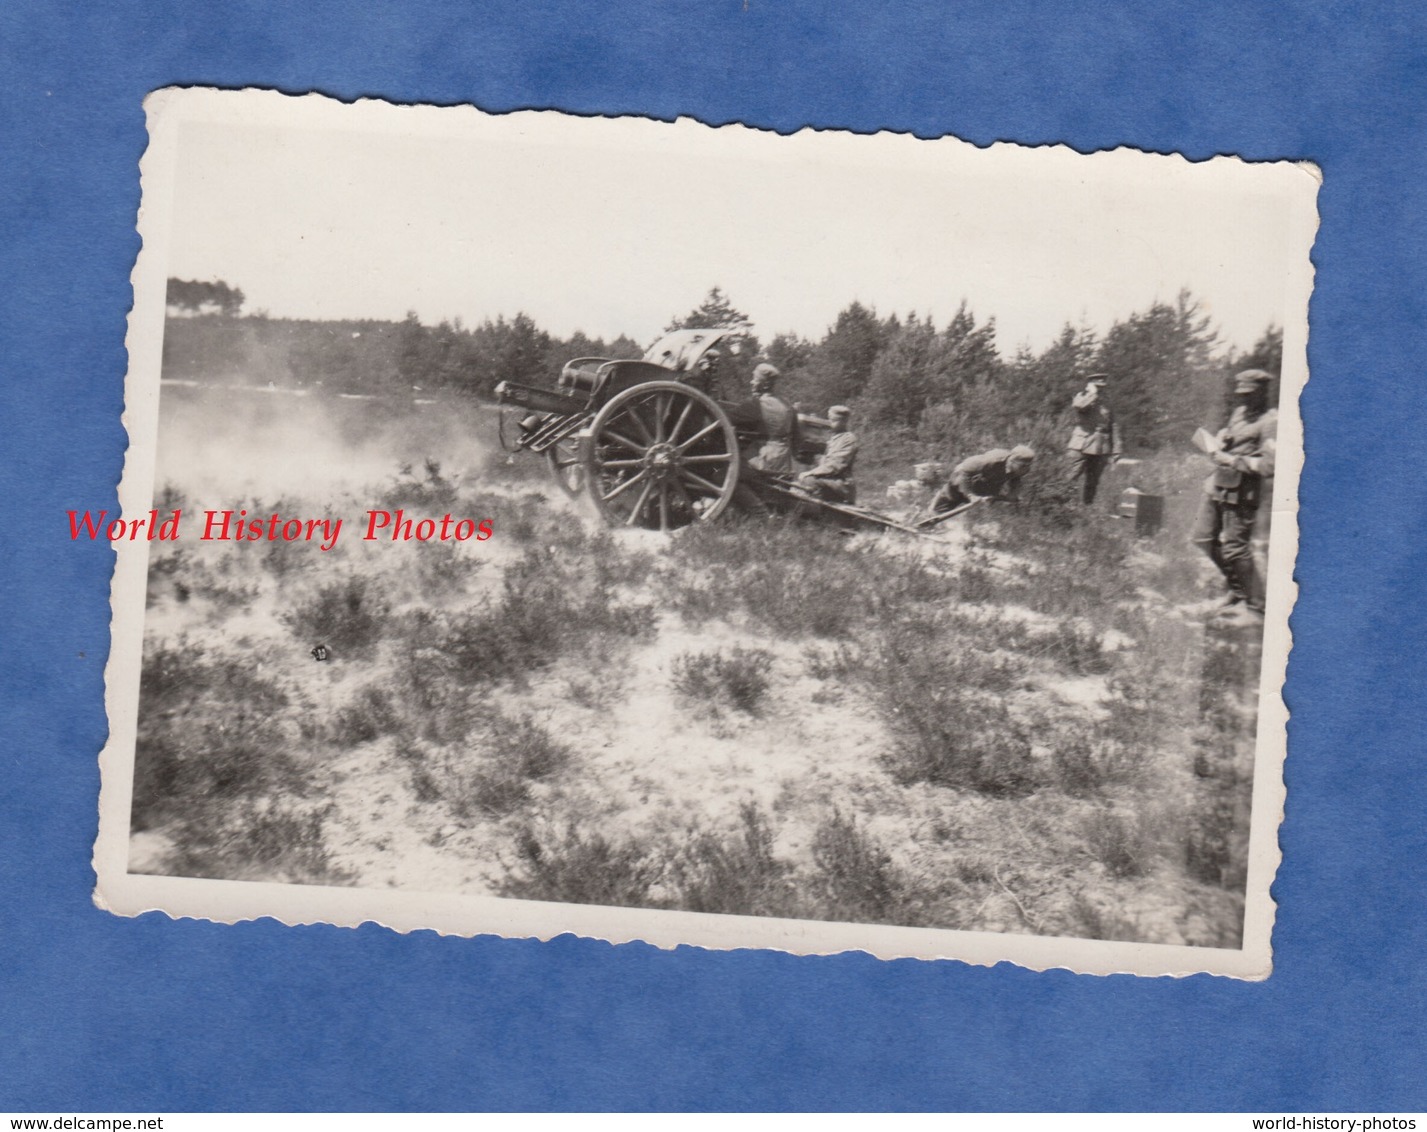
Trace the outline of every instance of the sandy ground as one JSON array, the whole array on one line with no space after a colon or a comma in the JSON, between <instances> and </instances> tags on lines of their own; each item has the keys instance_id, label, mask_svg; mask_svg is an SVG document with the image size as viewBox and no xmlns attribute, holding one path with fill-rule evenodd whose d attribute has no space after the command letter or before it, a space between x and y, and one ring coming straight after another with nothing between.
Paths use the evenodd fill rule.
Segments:
<instances>
[{"instance_id":1,"label":"sandy ground","mask_svg":"<svg viewBox=\"0 0 1427 1132\"><path fill-rule=\"evenodd\" d=\"M515 821L577 813L607 835L686 836L693 830L731 831L747 801L775 818L777 857L809 865L813 832L835 806L855 814L903 867L940 875L972 859L993 862L975 926L984 931L1040 930L1034 910L1059 896L1017 891L1017 841L1032 844L1023 822L1037 821L1033 798L1015 819L997 802L972 794L894 783L882 760L894 741L873 706L852 689L832 687L810 675L805 642L770 641L724 621L691 628L674 615L654 612L655 632L609 656L568 655L520 685L498 686L490 700L509 715L528 716L570 745L575 756L564 772L532 786L532 799L519 815L459 820L443 802L419 799L408 763L388 736L335 752L316 743L306 752L330 809L324 840L333 866L355 886L494 894L516 864L512 836ZM361 685L392 680L397 659L383 651L376 662L315 662L285 625L277 587L252 561L260 546L192 543L182 548L220 580L267 579L250 599L226 605L199 595L182 602L160 582L145 625L148 647L190 640L247 659L254 671L283 687L300 709L328 715ZM306 435L307 454L299 468L226 443L195 444L189 406L165 418L163 472L182 484L194 507L229 506L245 492L293 495L290 484L303 483L306 497L333 500L355 518L372 488L421 447L415 441L344 449L334 438ZM1131 883L1112 883L1087 865L1080 893L1139 937L1165 942L1214 943L1216 926L1234 915L1233 898L1154 873ZM674 690L673 665L679 656L738 646L766 649L772 656L770 693L756 715L689 704ZM333 572L382 573L398 613L428 601L410 580L428 548L347 541L326 557L313 552L296 573L297 583ZM486 451L446 421L447 464L476 489L515 508L540 505L575 523L591 521L552 486L479 482ZM502 538L498 537L457 547L462 582L444 597L447 608L473 607L499 593L502 566L525 549ZM1025 693L1043 708L1092 726L1106 714L1107 678L1035 673ZM878 553L916 556L952 570L972 550L964 529L949 523L938 545L900 538L876 540ZM161 872L171 847L162 831L145 831L131 840L131 870ZM646 532L619 532L620 547L648 552L657 564L667 555L670 537ZM967 611L1021 621L1034 630L1054 622L1028 608L982 605ZM1016 560L975 549L989 569L1012 568ZM1130 639L1110 633L1104 646L1111 651L1133 647ZM1185 785L1166 781L1168 796Z\"/></svg>"}]
</instances>

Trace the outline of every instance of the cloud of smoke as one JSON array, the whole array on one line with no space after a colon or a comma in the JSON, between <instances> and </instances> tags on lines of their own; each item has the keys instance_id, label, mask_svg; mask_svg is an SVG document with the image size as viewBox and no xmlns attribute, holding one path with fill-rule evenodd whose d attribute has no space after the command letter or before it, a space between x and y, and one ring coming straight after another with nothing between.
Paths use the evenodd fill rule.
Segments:
<instances>
[{"instance_id":1,"label":"cloud of smoke","mask_svg":"<svg viewBox=\"0 0 1427 1132\"><path fill-rule=\"evenodd\" d=\"M166 383L161 393L156 485L179 487L193 506L221 508L240 498L288 498L320 503L361 496L391 481L405 464L420 471L427 460L440 462L444 474L473 479L493 446L495 420L490 410L459 400L417 405L388 400L314 396L252 386Z\"/></svg>"}]
</instances>

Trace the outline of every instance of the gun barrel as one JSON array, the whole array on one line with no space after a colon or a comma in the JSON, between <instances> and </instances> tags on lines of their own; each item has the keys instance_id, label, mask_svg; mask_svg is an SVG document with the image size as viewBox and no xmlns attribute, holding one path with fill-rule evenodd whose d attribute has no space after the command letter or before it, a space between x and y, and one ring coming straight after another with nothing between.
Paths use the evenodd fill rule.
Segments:
<instances>
[{"instance_id":1,"label":"gun barrel","mask_svg":"<svg viewBox=\"0 0 1427 1132\"><path fill-rule=\"evenodd\" d=\"M514 405L536 411L566 415L585 412L587 407L586 400L543 389L502 380L495 388L496 399L502 404Z\"/></svg>"}]
</instances>

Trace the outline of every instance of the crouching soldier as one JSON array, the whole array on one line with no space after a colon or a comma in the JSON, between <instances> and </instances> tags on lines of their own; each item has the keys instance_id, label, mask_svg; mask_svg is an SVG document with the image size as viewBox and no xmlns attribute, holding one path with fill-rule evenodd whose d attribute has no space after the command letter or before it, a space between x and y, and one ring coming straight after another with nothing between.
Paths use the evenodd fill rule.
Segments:
<instances>
[{"instance_id":1,"label":"crouching soldier","mask_svg":"<svg viewBox=\"0 0 1427 1132\"><path fill-rule=\"evenodd\" d=\"M932 501L932 515L944 514L970 503L985 499L997 499L1014 502L1018 499L1020 483L1031 467L1035 457L1034 451L1027 446L1019 445L1009 450L995 449L964 460L954 468L950 479Z\"/></svg>"},{"instance_id":2,"label":"crouching soldier","mask_svg":"<svg viewBox=\"0 0 1427 1132\"><path fill-rule=\"evenodd\" d=\"M1268 406L1268 387L1272 377L1263 370L1249 369L1235 375L1234 407L1227 426L1216 435L1217 447L1210 454L1216 468L1204 485L1204 497L1191 536L1193 543L1206 553L1225 579L1229 592L1221 608L1224 613L1251 621L1263 618L1265 593L1253 557L1254 528L1265 487L1273 473L1276 439L1277 413Z\"/></svg>"},{"instance_id":3,"label":"crouching soldier","mask_svg":"<svg viewBox=\"0 0 1427 1132\"><path fill-rule=\"evenodd\" d=\"M849 429L851 409L843 405L834 405L828 411L830 434L823 454L816 465L797 478L797 485L817 499L838 503L853 504L857 498L853 470L859 447L859 440Z\"/></svg>"}]
</instances>

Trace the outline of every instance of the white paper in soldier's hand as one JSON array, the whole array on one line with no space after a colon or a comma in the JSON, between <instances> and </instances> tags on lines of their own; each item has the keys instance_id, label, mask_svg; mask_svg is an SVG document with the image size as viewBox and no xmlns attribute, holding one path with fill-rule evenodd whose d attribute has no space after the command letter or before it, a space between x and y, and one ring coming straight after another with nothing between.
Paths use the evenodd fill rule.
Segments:
<instances>
[{"instance_id":1,"label":"white paper in soldier's hand","mask_svg":"<svg viewBox=\"0 0 1427 1132\"><path fill-rule=\"evenodd\" d=\"M1218 450L1220 446L1217 436L1202 427L1196 429L1192 439L1195 446L1204 453L1211 454Z\"/></svg>"}]
</instances>

